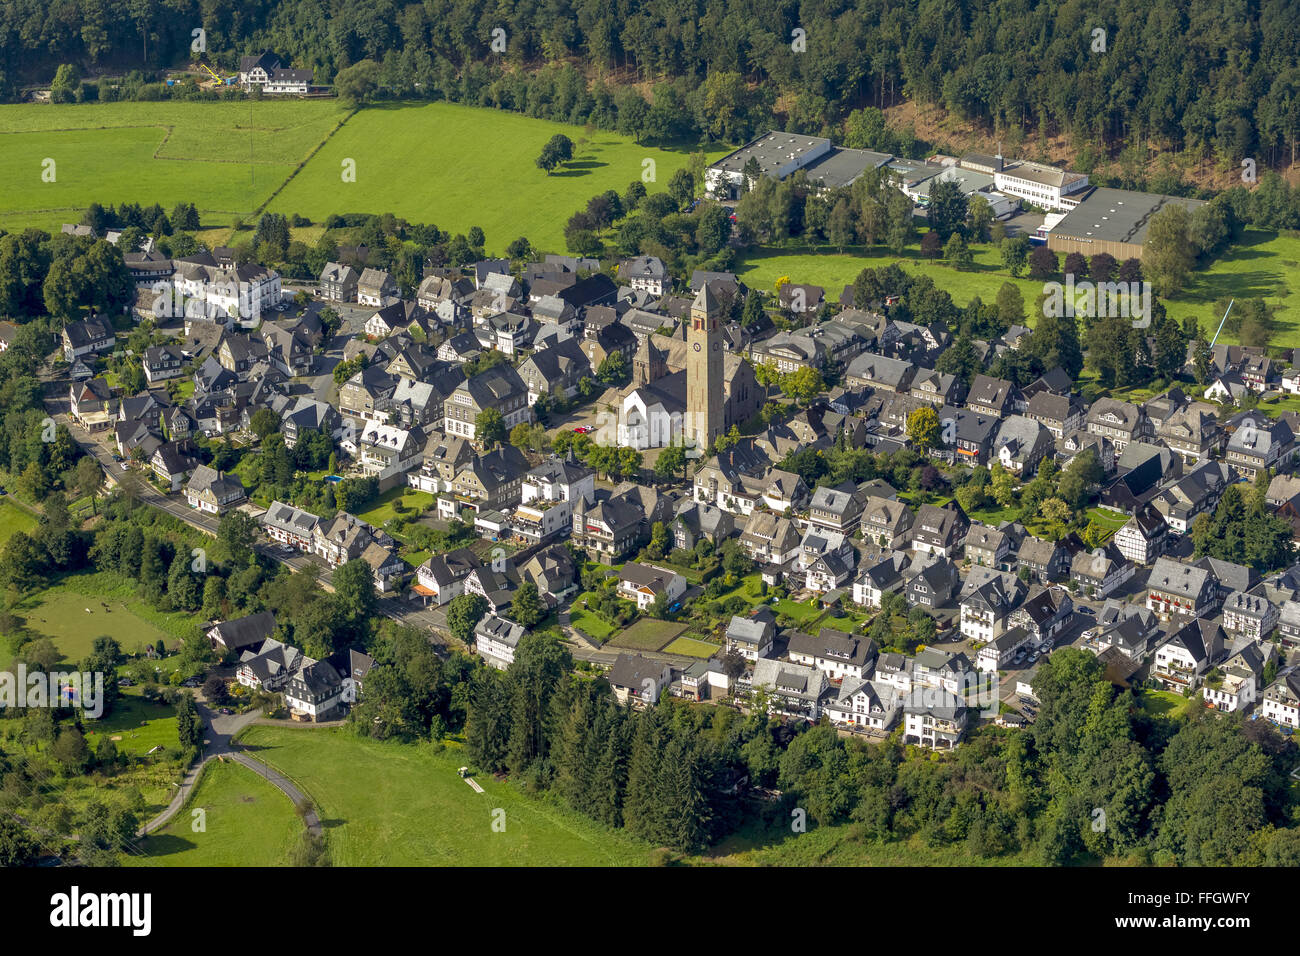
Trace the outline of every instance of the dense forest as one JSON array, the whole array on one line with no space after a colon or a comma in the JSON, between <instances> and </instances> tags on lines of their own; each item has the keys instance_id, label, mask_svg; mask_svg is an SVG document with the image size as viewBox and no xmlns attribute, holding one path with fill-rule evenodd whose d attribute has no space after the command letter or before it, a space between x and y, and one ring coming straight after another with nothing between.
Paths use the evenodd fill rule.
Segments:
<instances>
[{"instance_id":1,"label":"dense forest","mask_svg":"<svg viewBox=\"0 0 1300 956\"><path fill-rule=\"evenodd\" d=\"M1232 163L1249 156L1264 166L1290 163L1300 136L1300 42L1291 5L1279 0L1212 2L1208 0L1113 0L1089 5L1051 0L924 0L908 4L874 0L557 0L496 5L480 0L378 0L363 5L336 0L131 0L120 7L105 0L12 0L0 7L0 91L12 96L21 84L48 83L61 63L76 64L84 75L162 70L190 60L193 29L204 28L210 59L230 70L240 54L272 49L327 82L343 69L368 59L380 64L379 87L390 95L434 96L533 112L539 95L563 101L580 113L629 81L656 83L652 105L663 120L678 116L696 128L682 131L735 142L774 122L808 133L837 131L855 109L887 107L904 99L942 106L958 117L1001 135L1067 132L1085 161L1122 144L1201 153ZM568 93L552 78L539 93L529 72L545 66L570 76ZM504 30L505 53L492 51L493 30Z\"/></svg>"}]
</instances>

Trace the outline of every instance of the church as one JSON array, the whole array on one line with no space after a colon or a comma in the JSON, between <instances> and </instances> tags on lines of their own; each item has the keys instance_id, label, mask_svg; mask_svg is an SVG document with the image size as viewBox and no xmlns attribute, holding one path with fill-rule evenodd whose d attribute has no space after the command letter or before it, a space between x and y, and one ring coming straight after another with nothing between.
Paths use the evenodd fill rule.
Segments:
<instances>
[{"instance_id":1,"label":"church","mask_svg":"<svg viewBox=\"0 0 1300 956\"><path fill-rule=\"evenodd\" d=\"M752 367L736 354L726 351L720 321L722 310L712 286L707 282L696 296L686 320L684 337L647 335L632 359L632 382L621 401L618 444L639 449L663 447L677 442L705 450L716 438L753 417L761 407L764 392L757 383Z\"/></svg>"}]
</instances>

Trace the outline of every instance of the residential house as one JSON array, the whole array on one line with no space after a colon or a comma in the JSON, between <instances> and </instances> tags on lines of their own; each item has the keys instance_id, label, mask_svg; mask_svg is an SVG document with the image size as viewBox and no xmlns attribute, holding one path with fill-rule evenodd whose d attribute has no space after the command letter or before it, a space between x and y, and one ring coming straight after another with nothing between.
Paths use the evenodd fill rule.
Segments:
<instances>
[{"instance_id":1,"label":"residential house","mask_svg":"<svg viewBox=\"0 0 1300 956\"><path fill-rule=\"evenodd\" d=\"M645 517L641 507L624 497L616 496L602 499L577 499L573 505L573 523L571 538L574 545L594 553L598 560L618 561L634 549L645 533Z\"/></svg>"},{"instance_id":2,"label":"residential house","mask_svg":"<svg viewBox=\"0 0 1300 956\"><path fill-rule=\"evenodd\" d=\"M864 679L872 673L878 652L874 641L864 635L853 635L830 628L821 628L816 637L799 631L791 635L788 645L788 658L796 664L811 666L823 671L833 683L848 679Z\"/></svg>"},{"instance_id":3,"label":"residential house","mask_svg":"<svg viewBox=\"0 0 1300 956\"><path fill-rule=\"evenodd\" d=\"M989 640L977 653L976 666L980 671L995 673L1000 669L1007 667L1014 659L1017 652L1031 644L1032 636L1026 627L1014 627Z\"/></svg>"},{"instance_id":4,"label":"residential house","mask_svg":"<svg viewBox=\"0 0 1300 956\"><path fill-rule=\"evenodd\" d=\"M1091 406L1086 417L1087 431L1103 436L1111 440L1120 454L1129 443L1142 441L1150 435L1149 422L1143 409L1133 404L1109 398L1098 398Z\"/></svg>"},{"instance_id":5,"label":"residential house","mask_svg":"<svg viewBox=\"0 0 1300 956\"><path fill-rule=\"evenodd\" d=\"M974 377L965 401L966 408L979 415L1000 420L1016 411L1019 391L1012 382L980 374Z\"/></svg>"},{"instance_id":6,"label":"residential house","mask_svg":"<svg viewBox=\"0 0 1300 956\"><path fill-rule=\"evenodd\" d=\"M336 668L327 661L317 661L307 660L290 678L284 688L284 699L292 717L311 721L330 720L342 715L344 708L344 681Z\"/></svg>"},{"instance_id":7,"label":"residential house","mask_svg":"<svg viewBox=\"0 0 1300 956\"><path fill-rule=\"evenodd\" d=\"M947 558L956 554L965 538L969 527L969 520L959 505L954 500L942 507L926 504L919 509L912 529L911 545L918 552Z\"/></svg>"},{"instance_id":8,"label":"residential house","mask_svg":"<svg viewBox=\"0 0 1300 956\"><path fill-rule=\"evenodd\" d=\"M948 558L938 558L923 567L909 579L904 593L909 605L931 608L942 608L951 601L960 584L960 578L956 567Z\"/></svg>"},{"instance_id":9,"label":"residential house","mask_svg":"<svg viewBox=\"0 0 1300 956\"><path fill-rule=\"evenodd\" d=\"M201 463L198 454L198 450L193 441L189 438L163 443L155 451L150 461L151 469L159 480L171 491L179 491L186 480Z\"/></svg>"},{"instance_id":10,"label":"residential house","mask_svg":"<svg viewBox=\"0 0 1300 956\"><path fill-rule=\"evenodd\" d=\"M1019 415L1012 415L1003 420L993 444L992 454L1005 469L1023 480L1029 480L1036 473L1039 463L1054 452L1054 443L1052 434L1046 426L1031 418Z\"/></svg>"},{"instance_id":11,"label":"residential house","mask_svg":"<svg viewBox=\"0 0 1300 956\"><path fill-rule=\"evenodd\" d=\"M299 649L267 637L256 651L250 649L243 651L236 672L236 680L240 685L268 693L278 693L301 665L303 656Z\"/></svg>"},{"instance_id":12,"label":"residential house","mask_svg":"<svg viewBox=\"0 0 1300 956\"><path fill-rule=\"evenodd\" d=\"M387 300L397 296L399 291L396 281L387 271L370 268L365 268L358 280L356 288L357 302L362 305L381 307L387 304Z\"/></svg>"},{"instance_id":13,"label":"residential house","mask_svg":"<svg viewBox=\"0 0 1300 956\"><path fill-rule=\"evenodd\" d=\"M321 522L317 516L288 504L277 500L272 502L260 519L264 532L270 539L305 552L311 551L316 527Z\"/></svg>"},{"instance_id":14,"label":"residential house","mask_svg":"<svg viewBox=\"0 0 1300 956\"><path fill-rule=\"evenodd\" d=\"M488 614L481 618L474 627L475 649L485 662L500 670L505 670L514 662L516 649L520 641L527 631L523 626L507 619Z\"/></svg>"},{"instance_id":15,"label":"residential house","mask_svg":"<svg viewBox=\"0 0 1300 956\"><path fill-rule=\"evenodd\" d=\"M820 718L823 704L829 695L830 685L826 674L818 668L785 661L762 658L755 662L751 682L752 692L765 694L768 714L792 717L814 722Z\"/></svg>"},{"instance_id":16,"label":"residential house","mask_svg":"<svg viewBox=\"0 0 1300 956\"><path fill-rule=\"evenodd\" d=\"M752 662L771 656L775 637L775 616L771 609L765 606L760 606L746 616L732 615L725 632L725 650L727 654L738 653L747 660Z\"/></svg>"},{"instance_id":17,"label":"residential house","mask_svg":"<svg viewBox=\"0 0 1300 956\"><path fill-rule=\"evenodd\" d=\"M986 568L973 568L963 584L960 599L960 630L964 637L979 641L990 641L1005 631L1007 618L1027 597L1028 586L1015 575Z\"/></svg>"},{"instance_id":18,"label":"residential house","mask_svg":"<svg viewBox=\"0 0 1300 956\"><path fill-rule=\"evenodd\" d=\"M1265 690L1259 711L1263 717L1280 726L1296 729L1300 729L1300 669L1294 669L1276 678Z\"/></svg>"},{"instance_id":19,"label":"residential house","mask_svg":"<svg viewBox=\"0 0 1300 956\"><path fill-rule=\"evenodd\" d=\"M152 386L159 382L184 375L187 361L179 347L171 345L161 345L147 347L142 356L142 364L147 383Z\"/></svg>"},{"instance_id":20,"label":"residential house","mask_svg":"<svg viewBox=\"0 0 1300 956\"><path fill-rule=\"evenodd\" d=\"M627 562L619 573L617 593L619 597L633 601L641 611L647 611L662 597L665 607L672 607L685 592L687 586L685 578L677 572L660 567L632 562Z\"/></svg>"},{"instance_id":21,"label":"residential house","mask_svg":"<svg viewBox=\"0 0 1300 956\"><path fill-rule=\"evenodd\" d=\"M1021 628L1029 632L1030 640L1038 647L1051 641L1068 626L1074 610L1073 600L1063 588L1043 588L1025 600L1023 604L1007 615L1006 628Z\"/></svg>"},{"instance_id":22,"label":"residential house","mask_svg":"<svg viewBox=\"0 0 1300 956\"><path fill-rule=\"evenodd\" d=\"M1150 564L1163 553L1169 529L1164 517L1150 502L1142 505L1133 516L1116 532L1113 542L1123 556L1138 564Z\"/></svg>"},{"instance_id":23,"label":"residential house","mask_svg":"<svg viewBox=\"0 0 1300 956\"><path fill-rule=\"evenodd\" d=\"M617 701L621 704L631 703L634 707L643 707L657 702L662 691L671 684L671 669L668 664L651 660L639 654L634 655L624 653L619 655L609 672L607 677Z\"/></svg>"},{"instance_id":24,"label":"residential house","mask_svg":"<svg viewBox=\"0 0 1300 956\"><path fill-rule=\"evenodd\" d=\"M1166 622L1176 614L1197 618L1212 611L1218 604L1218 580L1210 570L1187 565L1169 558L1162 557L1157 559L1148 578L1146 606Z\"/></svg>"},{"instance_id":25,"label":"residential house","mask_svg":"<svg viewBox=\"0 0 1300 956\"><path fill-rule=\"evenodd\" d=\"M1261 641L1270 636L1278 625L1279 617L1279 608L1262 595L1238 591L1234 591L1225 598L1222 607L1222 625L1225 631L1256 641Z\"/></svg>"},{"instance_id":26,"label":"residential house","mask_svg":"<svg viewBox=\"0 0 1300 956\"><path fill-rule=\"evenodd\" d=\"M221 653L232 653L239 654L245 651L258 652L274 631L276 623L274 614L268 610L235 619L215 623L205 632L213 649Z\"/></svg>"},{"instance_id":27,"label":"residential house","mask_svg":"<svg viewBox=\"0 0 1300 956\"><path fill-rule=\"evenodd\" d=\"M800 551L801 539L791 520L767 512L754 512L749 518L745 529L740 538L741 546L752 559L761 564L782 566L794 560Z\"/></svg>"},{"instance_id":28,"label":"residential house","mask_svg":"<svg viewBox=\"0 0 1300 956\"><path fill-rule=\"evenodd\" d=\"M515 369L509 366L498 365L481 372L464 381L453 391L444 404L444 430L446 434L464 437L473 440L478 439L477 418L485 409L492 408L500 412L507 433L517 425L532 421L532 413L528 398L528 387Z\"/></svg>"},{"instance_id":29,"label":"residential house","mask_svg":"<svg viewBox=\"0 0 1300 956\"><path fill-rule=\"evenodd\" d=\"M1225 635L1220 625L1206 618L1197 618L1189 621L1157 647L1151 676L1170 689L1180 690L1198 687L1205 674L1223 658L1225 649Z\"/></svg>"},{"instance_id":30,"label":"residential house","mask_svg":"<svg viewBox=\"0 0 1300 956\"><path fill-rule=\"evenodd\" d=\"M319 278L320 294L323 299L335 302L351 302L356 298L359 276L351 266L336 262L328 262L324 267Z\"/></svg>"},{"instance_id":31,"label":"residential house","mask_svg":"<svg viewBox=\"0 0 1300 956\"><path fill-rule=\"evenodd\" d=\"M907 566L907 558L903 552L888 552L876 561L864 564L863 570L853 584L852 598L856 604L870 608L881 608L885 593L903 593L906 587L904 572Z\"/></svg>"},{"instance_id":32,"label":"residential house","mask_svg":"<svg viewBox=\"0 0 1300 956\"><path fill-rule=\"evenodd\" d=\"M1020 524L1005 523L996 529L978 522L972 522L967 531L963 546L965 558L974 565L994 568L1007 571L1015 570L1016 554L1024 535L1024 529Z\"/></svg>"},{"instance_id":33,"label":"residential house","mask_svg":"<svg viewBox=\"0 0 1300 956\"><path fill-rule=\"evenodd\" d=\"M901 696L896 688L884 682L849 677L842 682L834 698L825 702L824 711L832 723L856 729L871 730L883 733L889 731L898 720L901 709Z\"/></svg>"},{"instance_id":34,"label":"residential house","mask_svg":"<svg viewBox=\"0 0 1300 956\"><path fill-rule=\"evenodd\" d=\"M1123 556L1112 544L1089 552L1080 550L1070 563L1070 579L1089 597L1096 599L1106 598L1135 575L1135 566L1131 560Z\"/></svg>"},{"instance_id":35,"label":"residential house","mask_svg":"<svg viewBox=\"0 0 1300 956\"><path fill-rule=\"evenodd\" d=\"M1202 695L1207 704L1222 712L1244 711L1257 701L1259 685L1263 675L1265 664L1273 649L1271 645L1260 645L1252 641L1229 650L1229 657L1221 664L1213 668L1206 676L1202 689Z\"/></svg>"},{"instance_id":36,"label":"residential house","mask_svg":"<svg viewBox=\"0 0 1300 956\"><path fill-rule=\"evenodd\" d=\"M897 549L905 547L912 536L915 515L903 502L869 494L863 505L859 521L864 540L873 541L886 548Z\"/></svg>"},{"instance_id":37,"label":"residential house","mask_svg":"<svg viewBox=\"0 0 1300 956\"><path fill-rule=\"evenodd\" d=\"M190 478L185 487L185 496L189 506L203 512L213 514L222 514L246 499L245 490L238 476L225 474L201 463L194 469Z\"/></svg>"},{"instance_id":38,"label":"residential house","mask_svg":"<svg viewBox=\"0 0 1300 956\"><path fill-rule=\"evenodd\" d=\"M1045 427L1055 439L1060 439L1082 427L1084 423L1084 407L1078 396L1072 394L1060 395L1047 391L1041 391L1027 401L1025 415Z\"/></svg>"},{"instance_id":39,"label":"residential house","mask_svg":"<svg viewBox=\"0 0 1300 956\"><path fill-rule=\"evenodd\" d=\"M962 699L951 693L938 693L928 689L914 689L904 698L904 742L938 750L952 750L963 739L968 723L968 710Z\"/></svg>"},{"instance_id":40,"label":"residential house","mask_svg":"<svg viewBox=\"0 0 1300 956\"><path fill-rule=\"evenodd\" d=\"M460 548L446 553L433 555L417 568L415 583L412 588L413 598L426 605L443 606L452 599L464 593L464 583L469 574L483 565L469 548Z\"/></svg>"},{"instance_id":41,"label":"residential house","mask_svg":"<svg viewBox=\"0 0 1300 956\"><path fill-rule=\"evenodd\" d=\"M1295 453L1295 437L1290 427L1280 419L1257 423L1248 422L1235 429L1227 441L1225 452L1226 461L1237 476L1253 481L1260 471L1267 470L1284 469L1290 465Z\"/></svg>"},{"instance_id":42,"label":"residential house","mask_svg":"<svg viewBox=\"0 0 1300 956\"><path fill-rule=\"evenodd\" d=\"M66 324L62 332L62 341L64 357L68 363L72 363L79 359L98 355L113 349L116 343L112 322L106 316L93 316L88 318Z\"/></svg>"}]
</instances>

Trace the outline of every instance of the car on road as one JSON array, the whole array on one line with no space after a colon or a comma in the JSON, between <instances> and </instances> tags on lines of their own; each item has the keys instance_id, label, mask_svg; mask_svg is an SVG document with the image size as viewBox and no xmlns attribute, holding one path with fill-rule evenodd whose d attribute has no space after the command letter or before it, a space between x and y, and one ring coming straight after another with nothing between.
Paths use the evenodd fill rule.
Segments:
<instances>
[{"instance_id":1,"label":"car on road","mask_svg":"<svg viewBox=\"0 0 1300 956\"><path fill-rule=\"evenodd\" d=\"M1095 616L1096 612L1090 607L1080 605L1075 608L1080 613L1089 616Z\"/></svg>"},{"instance_id":2,"label":"car on road","mask_svg":"<svg viewBox=\"0 0 1300 956\"><path fill-rule=\"evenodd\" d=\"M182 686L190 688L198 687L200 683L197 679L192 678L182 682Z\"/></svg>"},{"instance_id":3,"label":"car on road","mask_svg":"<svg viewBox=\"0 0 1300 956\"><path fill-rule=\"evenodd\" d=\"M1038 652L1034 652L1029 655L1027 662L1032 665L1038 661L1040 656Z\"/></svg>"},{"instance_id":4,"label":"car on road","mask_svg":"<svg viewBox=\"0 0 1300 956\"><path fill-rule=\"evenodd\" d=\"M223 715L231 715L234 713L232 709L228 707L221 707L218 712Z\"/></svg>"},{"instance_id":5,"label":"car on road","mask_svg":"<svg viewBox=\"0 0 1300 956\"><path fill-rule=\"evenodd\" d=\"M129 469L129 462L123 461L121 463L121 471L125 471Z\"/></svg>"},{"instance_id":6,"label":"car on road","mask_svg":"<svg viewBox=\"0 0 1300 956\"><path fill-rule=\"evenodd\" d=\"M573 429L574 433L581 434L587 434L594 429L590 426L581 425L583 426L578 426Z\"/></svg>"}]
</instances>

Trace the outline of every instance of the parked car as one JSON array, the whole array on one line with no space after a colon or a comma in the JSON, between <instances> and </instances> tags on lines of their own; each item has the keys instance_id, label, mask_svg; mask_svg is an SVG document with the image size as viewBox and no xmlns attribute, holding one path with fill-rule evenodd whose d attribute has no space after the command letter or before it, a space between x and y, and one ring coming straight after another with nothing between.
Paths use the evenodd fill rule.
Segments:
<instances>
[{"instance_id":1,"label":"parked car","mask_svg":"<svg viewBox=\"0 0 1300 956\"><path fill-rule=\"evenodd\" d=\"M1030 654L1027 661L1031 665L1037 662L1039 658L1039 652L1035 652Z\"/></svg>"},{"instance_id":2,"label":"parked car","mask_svg":"<svg viewBox=\"0 0 1300 956\"><path fill-rule=\"evenodd\" d=\"M581 434L587 434L593 430L592 427L583 425L584 426L578 426L573 429L574 433Z\"/></svg>"},{"instance_id":3,"label":"parked car","mask_svg":"<svg viewBox=\"0 0 1300 956\"><path fill-rule=\"evenodd\" d=\"M1090 616L1095 616L1095 612L1093 609L1086 606L1077 606L1076 609L1079 613Z\"/></svg>"}]
</instances>

